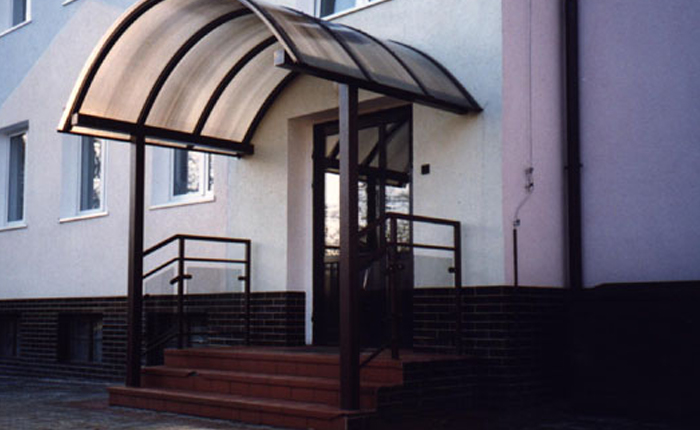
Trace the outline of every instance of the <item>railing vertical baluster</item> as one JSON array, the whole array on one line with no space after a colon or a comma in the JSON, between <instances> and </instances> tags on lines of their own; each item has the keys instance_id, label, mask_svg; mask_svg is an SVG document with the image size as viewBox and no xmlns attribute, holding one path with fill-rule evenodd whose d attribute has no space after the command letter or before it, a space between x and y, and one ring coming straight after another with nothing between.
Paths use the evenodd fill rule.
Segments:
<instances>
[{"instance_id":1,"label":"railing vertical baluster","mask_svg":"<svg viewBox=\"0 0 700 430\"><path fill-rule=\"evenodd\" d=\"M178 237L178 244L179 248L178 253L178 281L177 304L178 341L178 349L182 349L184 346L184 326L185 322L184 313L184 306L185 258L185 237Z\"/></svg>"},{"instance_id":2,"label":"railing vertical baluster","mask_svg":"<svg viewBox=\"0 0 700 430\"><path fill-rule=\"evenodd\" d=\"M398 225L396 217L390 217L391 228L390 265L390 289L391 311L391 354L393 360L399 360L399 341L400 331L398 309L398 278L398 236L397 227Z\"/></svg>"},{"instance_id":3,"label":"railing vertical baluster","mask_svg":"<svg viewBox=\"0 0 700 430\"><path fill-rule=\"evenodd\" d=\"M251 244L249 240L245 244L245 264L244 262L245 270L245 327L245 345L248 346L250 345L250 316L251 302L250 298L251 292Z\"/></svg>"},{"instance_id":4,"label":"railing vertical baluster","mask_svg":"<svg viewBox=\"0 0 700 430\"><path fill-rule=\"evenodd\" d=\"M462 287L461 258L461 225L458 221L453 227L454 265L455 304L456 308L455 315L456 315L455 336L455 345L458 355L462 353Z\"/></svg>"}]
</instances>

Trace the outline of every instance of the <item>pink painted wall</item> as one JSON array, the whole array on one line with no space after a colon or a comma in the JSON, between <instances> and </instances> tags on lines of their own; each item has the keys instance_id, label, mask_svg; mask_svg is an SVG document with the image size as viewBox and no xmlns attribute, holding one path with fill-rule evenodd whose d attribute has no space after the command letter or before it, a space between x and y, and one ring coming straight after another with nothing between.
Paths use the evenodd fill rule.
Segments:
<instances>
[{"instance_id":1,"label":"pink painted wall","mask_svg":"<svg viewBox=\"0 0 700 430\"><path fill-rule=\"evenodd\" d=\"M562 286L565 282L565 222L564 215L563 124L562 116L563 90L561 70L561 8L559 0L503 0L503 195L503 222L505 246L504 268L507 283L513 283L513 244L511 231L518 206L522 205L518 215L521 222L519 229L519 280L521 285ZM529 197L525 187L527 178L525 172L528 167L533 167L534 188Z\"/></svg>"},{"instance_id":2,"label":"pink painted wall","mask_svg":"<svg viewBox=\"0 0 700 430\"><path fill-rule=\"evenodd\" d=\"M606 282L622 282L700 279L700 2L695 0L587 0L580 2L581 27L582 161L584 236L584 284L591 286Z\"/></svg>"}]
</instances>

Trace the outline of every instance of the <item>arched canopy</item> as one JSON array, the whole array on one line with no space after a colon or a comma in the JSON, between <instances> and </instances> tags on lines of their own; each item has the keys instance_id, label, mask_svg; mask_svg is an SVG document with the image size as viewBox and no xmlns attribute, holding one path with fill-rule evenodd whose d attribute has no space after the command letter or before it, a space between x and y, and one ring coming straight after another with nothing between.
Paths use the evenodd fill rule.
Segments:
<instances>
[{"instance_id":1,"label":"arched canopy","mask_svg":"<svg viewBox=\"0 0 700 430\"><path fill-rule=\"evenodd\" d=\"M299 72L353 85L379 93L459 113L481 110L479 106L458 81L441 65L424 53L398 42L380 40L359 30L315 18L294 10L250 0L141 0L129 9L110 29L87 62L69 100L58 131L121 140L144 138L146 143L241 155L253 153L251 141L257 127L276 97Z\"/></svg>"}]
</instances>

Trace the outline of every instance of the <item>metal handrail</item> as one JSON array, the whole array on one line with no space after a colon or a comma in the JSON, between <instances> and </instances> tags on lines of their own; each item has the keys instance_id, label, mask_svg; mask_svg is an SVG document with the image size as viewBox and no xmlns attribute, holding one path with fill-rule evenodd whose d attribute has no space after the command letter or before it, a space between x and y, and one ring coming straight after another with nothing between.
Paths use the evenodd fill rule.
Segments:
<instances>
[{"instance_id":1,"label":"metal handrail","mask_svg":"<svg viewBox=\"0 0 700 430\"><path fill-rule=\"evenodd\" d=\"M250 344L250 323L251 303L250 299L251 289L251 240L249 239L183 234L176 234L159 242L144 251L144 257L174 242L178 242L178 255L142 275L144 280L174 263L178 262L178 274L170 283L178 285L177 298L177 326L178 348L184 348L184 281L193 277L185 272L185 262L198 262L228 264L244 264L244 275L237 278L245 282L244 295L244 320L245 324L244 339L245 346ZM245 259L225 259L187 256L185 250L186 241L197 241L221 243L232 243L245 245Z\"/></svg>"},{"instance_id":2,"label":"metal handrail","mask_svg":"<svg viewBox=\"0 0 700 430\"><path fill-rule=\"evenodd\" d=\"M453 265L448 271L454 275L455 299L455 324L454 343L458 353L462 353L461 281L461 222L453 220L392 212L388 212L370 223L359 232L360 237L368 235L371 231L381 227L385 227L387 220L390 224L390 237L388 241L385 233L379 234L379 242L377 251L373 255L371 261L376 261L385 256L387 257L388 287L390 299L390 311L391 329L390 344L392 359L399 359L400 318L399 311L399 278L395 273L402 269L398 261L398 248L427 249L453 252ZM406 242L398 242L398 220L448 226L453 228L453 246L434 245L422 243ZM361 363L363 367L375 358L387 347L383 346Z\"/></svg>"}]
</instances>

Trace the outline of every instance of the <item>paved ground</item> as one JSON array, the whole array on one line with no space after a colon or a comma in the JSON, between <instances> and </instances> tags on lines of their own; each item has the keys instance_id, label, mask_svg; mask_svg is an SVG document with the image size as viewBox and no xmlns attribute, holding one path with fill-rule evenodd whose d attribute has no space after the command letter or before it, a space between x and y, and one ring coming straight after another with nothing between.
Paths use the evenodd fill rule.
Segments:
<instances>
[{"instance_id":1,"label":"paved ground","mask_svg":"<svg viewBox=\"0 0 700 430\"><path fill-rule=\"evenodd\" d=\"M241 430L275 430L270 427L249 425L224 421L185 417L179 415L121 408L110 408L107 404L106 385L100 383L24 378L0 376L0 430L89 430L134 429L159 430L201 430L218 429ZM380 428L410 430L608 430L688 430L700 427L676 425L660 422L642 422L628 419L582 415L568 412L564 406L536 412L524 411L508 416L482 414L478 416L468 415L441 416L419 420L409 419L378 426Z\"/></svg>"},{"instance_id":2,"label":"paved ground","mask_svg":"<svg viewBox=\"0 0 700 430\"><path fill-rule=\"evenodd\" d=\"M271 427L249 425L224 421L181 416L173 414L112 407L107 406L106 384L77 381L61 381L41 379L8 377L0 376L0 430L91 430L134 429L157 430L201 430L218 429L241 430L269 430Z\"/></svg>"}]
</instances>

